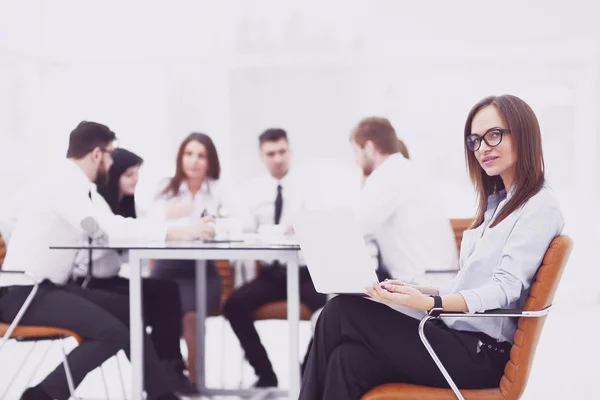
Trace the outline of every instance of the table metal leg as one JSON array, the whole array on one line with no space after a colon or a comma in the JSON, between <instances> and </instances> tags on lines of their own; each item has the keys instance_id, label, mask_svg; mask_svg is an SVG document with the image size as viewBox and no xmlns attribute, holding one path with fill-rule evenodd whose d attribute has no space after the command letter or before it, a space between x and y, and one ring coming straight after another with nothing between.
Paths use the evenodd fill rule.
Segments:
<instances>
[{"instance_id":1,"label":"table metal leg","mask_svg":"<svg viewBox=\"0 0 600 400\"><path fill-rule=\"evenodd\" d=\"M129 284L130 294L129 298L130 302L130 352L132 371L132 390L131 392L133 400L143 400L143 328L142 305L141 266L141 262L140 255L132 249L129 254L130 271Z\"/></svg>"},{"instance_id":2,"label":"table metal leg","mask_svg":"<svg viewBox=\"0 0 600 400\"><path fill-rule=\"evenodd\" d=\"M289 390L288 399L297 399L299 395L300 387L299 334L300 305L299 286L299 271L298 258L297 254L292 254L287 261L287 308L289 331Z\"/></svg>"},{"instance_id":3,"label":"table metal leg","mask_svg":"<svg viewBox=\"0 0 600 400\"><path fill-rule=\"evenodd\" d=\"M144 330L142 308L141 262L142 258L167 258L165 252L160 249L147 249L143 250L130 250L129 254L130 266L130 328L132 379L132 400L143 400L143 334ZM197 363L196 376L197 387L200 393L207 396L224 395L235 395L245 397L259 396L261 398L272 396L284 396L286 392L276 389L269 390L251 389L240 390L216 389L210 389L206 387L206 364L205 343L206 329L205 324L207 311L206 306L206 261L196 261L196 313L197 317L196 358ZM300 388L299 333L300 307L299 284L299 267L298 256L296 252L286 252L276 257L287 261L287 287L289 338L289 371L290 375L288 397L293 399L298 397ZM168 256L178 259L216 258L228 255L227 252L217 251L218 255L203 250L190 254L189 258L182 253L170 251ZM259 252L250 252L242 255L235 251L233 255L245 258L259 258L263 255Z\"/></svg>"},{"instance_id":4,"label":"table metal leg","mask_svg":"<svg viewBox=\"0 0 600 400\"><path fill-rule=\"evenodd\" d=\"M206 358L205 349L205 334L206 306L206 294L207 290L206 285L206 265L207 261L203 260L196 260L196 323L197 327L196 348L196 385L199 392L202 393L206 390L205 369Z\"/></svg>"}]
</instances>

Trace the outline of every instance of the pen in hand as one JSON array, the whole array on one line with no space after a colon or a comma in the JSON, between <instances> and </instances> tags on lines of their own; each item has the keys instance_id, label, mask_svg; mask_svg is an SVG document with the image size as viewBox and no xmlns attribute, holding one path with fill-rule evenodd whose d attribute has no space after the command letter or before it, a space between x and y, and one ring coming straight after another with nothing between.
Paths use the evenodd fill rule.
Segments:
<instances>
[{"instance_id":1,"label":"pen in hand","mask_svg":"<svg viewBox=\"0 0 600 400\"><path fill-rule=\"evenodd\" d=\"M204 208L200 216L200 218L209 217L214 219L215 218L217 217L213 215L209 215L209 213L208 213L206 208Z\"/></svg>"}]
</instances>

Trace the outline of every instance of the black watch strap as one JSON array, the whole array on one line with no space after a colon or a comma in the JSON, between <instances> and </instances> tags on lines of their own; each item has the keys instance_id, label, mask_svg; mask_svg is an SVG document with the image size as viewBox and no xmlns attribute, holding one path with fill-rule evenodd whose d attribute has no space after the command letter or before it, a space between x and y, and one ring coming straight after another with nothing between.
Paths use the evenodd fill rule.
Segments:
<instances>
[{"instance_id":1,"label":"black watch strap","mask_svg":"<svg viewBox=\"0 0 600 400\"><path fill-rule=\"evenodd\" d=\"M443 310L442 298L438 295L432 295L433 301L434 299L434 304L432 308L430 309L429 314L435 317L439 316Z\"/></svg>"}]
</instances>

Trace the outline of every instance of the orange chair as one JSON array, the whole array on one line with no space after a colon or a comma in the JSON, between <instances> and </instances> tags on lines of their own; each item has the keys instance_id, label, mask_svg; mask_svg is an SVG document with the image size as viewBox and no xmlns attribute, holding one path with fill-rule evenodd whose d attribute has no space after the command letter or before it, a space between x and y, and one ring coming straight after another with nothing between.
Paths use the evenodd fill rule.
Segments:
<instances>
[{"instance_id":1,"label":"orange chair","mask_svg":"<svg viewBox=\"0 0 600 400\"><path fill-rule=\"evenodd\" d=\"M458 251L460 253L461 244L464 231L470 228L475 219L469 218L458 218L449 220L453 230ZM458 269L444 269L440 270L426 270L425 273L428 274L450 274L455 275L458 271Z\"/></svg>"},{"instance_id":2,"label":"orange chair","mask_svg":"<svg viewBox=\"0 0 600 400\"><path fill-rule=\"evenodd\" d=\"M0 398L4 398L4 396L9 390L11 386L34 350L38 342L44 341L48 341L52 342L70 337L75 338L79 343L83 343L83 338L71 331L64 329L54 327L38 326L22 326L18 325L20 321L33 299L38 290L39 283L32 278L33 283L32 290L14 319L10 324L4 323L0 323L0 335L2 335L0 342L0 352L9 339L13 339L19 341L33 341L34 344L14 374L4 392ZM68 384L71 396L74 397L75 390L72 377L64 349L61 345L63 352L63 362L65 369ZM4 271L0 269L0 274L19 274L28 276L24 271ZM38 369L36 368L30 379L34 376ZM44 356L48 353L49 347ZM0 244L4 245L4 241Z\"/></svg>"},{"instance_id":3,"label":"orange chair","mask_svg":"<svg viewBox=\"0 0 600 400\"><path fill-rule=\"evenodd\" d=\"M216 260L215 263L216 268L221 278L221 283L222 289L220 306L215 315L220 315L222 312L222 307L225 301L234 289L234 278L233 269L230 264L229 260Z\"/></svg>"},{"instance_id":4,"label":"orange chair","mask_svg":"<svg viewBox=\"0 0 600 400\"><path fill-rule=\"evenodd\" d=\"M31 326L19 325L20 321L33 299L38 290L39 283L23 271L5 271L1 269L7 249L6 244L0 234L0 274L19 274L29 277L33 283L32 290L14 319L10 324L0 322L0 352L6 343L11 339L20 342L34 342L33 346L29 349L24 359L16 370L0 398L3 399L10 389L12 385L31 355L39 342L50 342L51 345L57 341L72 337L80 344L83 342L83 338L76 333L69 330L55 327L41 326ZM75 390L73 381L65 351L63 346L61 346L63 357L63 364L65 368L66 375L71 397L76 398L74 394ZM32 379L51 347L49 345L41 360L29 378ZM106 395L108 399L108 391L103 369L101 370L103 377ZM121 380L123 394L125 394L125 389ZM120 372L120 366L117 358L117 365ZM30 385L28 381L25 385Z\"/></svg>"},{"instance_id":5,"label":"orange chair","mask_svg":"<svg viewBox=\"0 0 600 400\"><path fill-rule=\"evenodd\" d=\"M287 320L287 301L283 300L279 301L268 303L260 307L255 313L255 321L262 320ZM312 317L312 312L309 307L304 304L300 304L300 321L310 321L311 315ZM261 267L261 266L257 261L256 266L257 274Z\"/></svg>"},{"instance_id":6,"label":"orange chair","mask_svg":"<svg viewBox=\"0 0 600 400\"><path fill-rule=\"evenodd\" d=\"M493 310L482 313L473 314L463 313L448 313L444 312L439 315L428 315L423 318L419 326L419 333L422 341L425 346L449 384L450 389L429 387L410 384L387 384L376 387L364 395L360 400L406 400L410 399L429 400L470 399L493 400L511 400L520 398L524 391L530 372L538 341L548 313L552 306L552 302L572 247L572 240L567 236L562 235L552 241L537 272L535 281L531 287L523 311L511 310ZM431 319L445 317L514 317L519 318L518 327L510 354L510 359L506 365L499 387L486 389L471 389L459 390L454 383L427 340L423 329L426 322Z\"/></svg>"},{"instance_id":7,"label":"orange chair","mask_svg":"<svg viewBox=\"0 0 600 400\"><path fill-rule=\"evenodd\" d=\"M464 231L470 228L474 221L474 218L456 218L454 219L450 219L450 221L455 237L457 248L460 253L461 244L463 236Z\"/></svg>"},{"instance_id":8,"label":"orange chair","mask_svg":"<svg viewBox=\"0 0 600 400\"><path fill-rule=\"evenodd\" d=\"M255 313L255 320L259 320L280 319L284 320L287 319L287 301L278 301L276 302L268 303L259 308ZM302 304L300 306L300 321L309 321L312 315L312 312L306 305Z\"/></svg>"},{"instance_id":9,"label":"orange chair","mask_svg":"<svg viewBox=\"0 0 600 400\"><path fill-rule=\"evenodd\" d=\"M7 251L6 244L3 239L0 233L0 268L1 268L4 261L5 257Z\"/></svg>"}]
</instances>

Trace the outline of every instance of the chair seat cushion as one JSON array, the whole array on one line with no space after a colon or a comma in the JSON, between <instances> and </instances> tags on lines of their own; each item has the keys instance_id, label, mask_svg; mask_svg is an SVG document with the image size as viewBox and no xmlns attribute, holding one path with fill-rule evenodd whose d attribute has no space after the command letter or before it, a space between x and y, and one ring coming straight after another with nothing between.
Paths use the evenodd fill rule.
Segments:
<instances>
[{"instance_id":1,"label":"chair seat cushion","mask_svg":"<svg viewBox=\"0 0 600 400\"><path fill-rule=\"evenodd\" d=\"M60 328L37 326L17 326L17 327L10 337L18 340L23 339L49 340L64 337L74 337L78 343L83 343L83 338L77 334L69 330ZM0 337L6 333L10 325L5 323L0 323Z\"/></svg>"},{"instance_id":2,"label":"chair seat cushion","mask_svg":"<svg viewBox=\"0 0 600 400\"><path fill-rule=\"evenodd\" d=\"M258 309L255 314L255 320L282 319L287 319L287 301L278 301L276 302L268 303ZM300 309L300 320L310 320L312 312L305 304L301 304Z\"/></svg>"},{"instance_id":3,"label":"chair seat cushion","mask_svg":"<svg viewBox=\"0 0 600 400\"><path fill-rule=\"evenodd\" d=\"M451 389L438 388L407 384L386 384L377 387L362 396L361 400L452 400L456 400L456 397ZM505 400L498 388L491 388L489 389L466 389L460 391L466 399L489 400Z\"/></svg>"}]
</instances>

